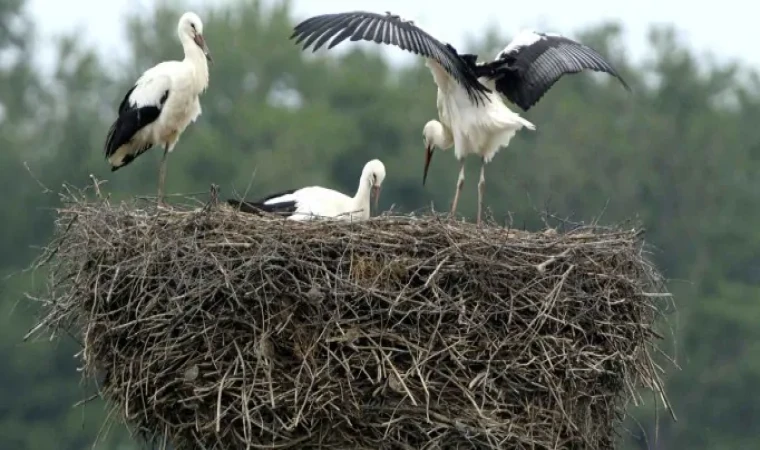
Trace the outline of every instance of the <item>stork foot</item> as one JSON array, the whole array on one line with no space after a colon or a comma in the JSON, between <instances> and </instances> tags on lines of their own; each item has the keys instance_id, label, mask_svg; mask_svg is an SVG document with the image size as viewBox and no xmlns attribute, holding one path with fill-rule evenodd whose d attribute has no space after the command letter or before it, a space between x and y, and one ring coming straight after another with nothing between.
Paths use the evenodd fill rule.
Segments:
<instances>
[{"instance_id":1,"label":"stork foot","mask_svg":"<svg viewBox=\"0 0 760 450\"><path fill-rule=\"evenodd\" d=\"M159 189L157 196L156 205L157 208L162 209L166 209L168 206L165 201L164 196L162 189Z\"/></svg>"}]
</instances>

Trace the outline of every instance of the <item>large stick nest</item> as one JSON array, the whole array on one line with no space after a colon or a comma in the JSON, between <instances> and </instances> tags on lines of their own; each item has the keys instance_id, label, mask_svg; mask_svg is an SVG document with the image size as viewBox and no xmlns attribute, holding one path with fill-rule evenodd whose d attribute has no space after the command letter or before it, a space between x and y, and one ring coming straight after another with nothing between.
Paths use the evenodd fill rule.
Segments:
<instances>
[{"instance_id":1,"label":"large stick nest","mask_svg":"<svg viewBox=\"0 0 760 450\"><path fill-rule=\"evenodd\" d=\"M434 216L377 217L363 223L293 222L274 217L247 215L213 203L201 208L180 207L160 211L131 202L116 204L73 197L58 211L56 238L42 259L52 268L40 329L55 333L63 329L82 338L85 375L101 378L100 393L122 420L148 440L171 443L174 449L304 448L383 449L483 448L546 449L613 448L626 407L641 386L661 393L659 369L650 356L658 337L652 329L663 293L660 279L645 257L639 231L580 227L570 231L531 233L490 225L483 228Z\"/></svg>"}]
</instances>

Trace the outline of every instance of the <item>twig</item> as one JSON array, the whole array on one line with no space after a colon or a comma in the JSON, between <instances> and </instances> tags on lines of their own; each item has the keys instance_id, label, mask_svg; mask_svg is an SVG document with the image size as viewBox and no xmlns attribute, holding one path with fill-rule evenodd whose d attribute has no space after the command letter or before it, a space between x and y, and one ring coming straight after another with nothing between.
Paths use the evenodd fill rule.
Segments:
<instances>
[{"instance_id":1,"label":"twig","mask_svg":"<svg viewBox=\"0 0 760 450\"><path fill-rule=\"evenodd\" d=\"M218 207L207 213L214 200L183 199L157 215L154 204L131 201L114 204L101 201L96 179L94 196L67 185L56 221L56 235L35 264L50 274L44 291L27 299L41 304L43 314L27 336L72 334L82 338L82 376L103 378L97 393L112 406L113 420L125 420L140 438L177 450L231 448L514 448L610 448L630 400L636 401L642 387L654 392L673 414L661 378L664 369L656 364L659 318L673 300L643 250L640 229L574 223L571 231L533 232L502 228L489 217L484 227L447 218L447 213L384 214L363 222L295 222Z\"/></svg>"}]
</instances>

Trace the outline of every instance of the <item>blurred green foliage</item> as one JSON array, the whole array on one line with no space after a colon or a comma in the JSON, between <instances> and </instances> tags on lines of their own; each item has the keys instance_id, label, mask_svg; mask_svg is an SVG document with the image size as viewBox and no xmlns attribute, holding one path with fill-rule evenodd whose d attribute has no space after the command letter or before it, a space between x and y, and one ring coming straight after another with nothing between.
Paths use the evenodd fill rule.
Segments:
<instances>
[{"instance_id":1,"label":"blurred green foliage","mask_svg":"<svg viewBox=\"0 0 760 450\"><path fill-rule=\"evenodd\" d=\"M760 444L756 428L760 421L760 287L760 213L755 205L760 195L760 81L756 73L738 65L714 65L686 48L670 27L652 28L650 57L644 64L633 64L621 44L621 28L615 24L604 24L576 36L609 56L635 90L630 96L611 77L588 75L565 77L525 116L539 127L536 132L524 131L487 167L486 201L498 219L512 218L514 226L541 227L542 211L587 222L603 212L602 223L634 218L643 222L657 250L653 258L670 281L679 309L663 332L676 343L667 350L676 355L680 371L668 366L667 389L679 420L674 422L650 403L637 408L623 435L626 449L750 449ZM205 192L211 183L219 184L225 197L250 189L250 196L308 184L326 185L349 192L355 189L363 163L381 157L388 171L380 207L410 211L434 204L438 210L448 210L458 171L453 155L443 154L434 159L427 187L422 188L422 124L436 116L435 85L423 62L400 70L392 68L371 43L342 44L343 52L303 53L287 39L295 22L287 2L268 9L253 0L228 2L200 12L215 61L200 120L189 127L169 161L167 192ZM155 194L159 152L151 151L125 170L111 174L101 151L106 132L122 96L141 71L166 58L182 58L174 36L181 5L159 7L148 16L129 18L130 56L119 64L101 59L72 36L59 40L57 68L52 79L42 79L30 62L38 50L33 23L23 12L23 0L0 2L0 114L0 174L8 189L0 198L5 217L0 233L0 275L8 276L0 287L0 449L89 449L105 418L105 406L98 400L73 409L74 403L91 395L93 386L82 386L76 367L77 342L68 336L52 342L21 342L35 319L34 303L23 301L22 293L40 285L43 274L20 273L50 236L57 189L65 182L86 185L90 174L109 181L101 187L116 198ZM476 208L477 160L468 164L460 211L472 218ZM509 36L493 31L464 50L490 55L507 43ZM114 427L97 448L136 449L123 427Z\"/></svg>"}]
</instances>

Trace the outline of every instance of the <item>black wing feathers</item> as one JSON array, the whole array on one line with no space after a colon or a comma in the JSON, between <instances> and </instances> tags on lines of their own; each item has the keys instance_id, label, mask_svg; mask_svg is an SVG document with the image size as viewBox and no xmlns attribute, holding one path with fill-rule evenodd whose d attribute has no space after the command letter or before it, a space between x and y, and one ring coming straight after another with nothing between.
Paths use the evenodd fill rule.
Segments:
<instances>
[{"instance_id":1,"label":"black wing feathers","mask_svg":"<svg viewBox=\"0 0 760 450\"><path fill-rule=\"evenodd\" d=\"M258 206L248 202L239 200L232 199L228 199L227 203L233 207L238 209L242 212L253 214L259 214L264 211Z\"/></svg>"},{"instance_id":2,"label":"black wing feathers","mask_svg":"<svg viewBox=\"0 0 760 450\"><path fill-rule=\"evenodd\" d=\"M129 98L137 86L138 85L133 85L127 92L123 98L122 101L119 106L118 110L118 114L120 115L128 111L131 107Z\"/></svg>"},{"instance_id":3,"label":"black wing feathers","mask_svg":"<svg viewBox=\"0 0 760 450\"><path fill-rule=\"evenodd\" d=\"M263 198L259 199L256 203L263 203L269 200L280 197L288 195L295 193L298 189L287 189L289 190L285 190L271 194Z\"/></svg>"},{"instance_id":4,"label":"black wing feathers","mask_svg":"<svg viewBox=\"0 0 760 450\"><path fill-rule=\"evenodd\" d=\"M228 198L227 203L234 207L238 208L242 212L257 214L264 212L283 214L287 216L295 212L296 208L296 201L287 201L270 204L265 204L265 202L271 199L294 193L297 189L291 189L272 194L265 197L254 202L242 201Z\"/></svg>"},{"instance_id":5,"label":"black wing feathers","mask_svg":"<svg viewBox=\"0 0 760 450\"><path fill-rule=\"evenodd\" d=\"M460 58L467 64L471 66L476 66L477 64L478 55L474 54L459 54Z\"/></svg>"},{"instance_id":6,"label":"black wing feathers","mask_svg":"<svg viewBox=\"0 0 760 450\"><path fill-rule=\"evenodd\" d=\"M630 87L611 65L594 49L562 36L552 36L536 34L541 37L531 44L519 47L501 54L495 61L477 66L475 70L479 76L487 76L495 81L495 89L511 101L526 111L536 104L551 87L564 75L589 70L609 73L618 79L626 89L630 91Z\"/></svg>"},{"instance_id":7,"label":"black wing feathers","mask_svg":"<svg viewBox=\"0 0 760 450\"><path fill-rule=\"evenodd\" d=\"M238 208L242 212L256 214L260 214L264 212L286 216L286 217L291 215L296 211L296 206L294 201L285 202L267 205L262 203L256 202L239 201L230 198L227 202L234 207Z\"/></svg>"},{"instance_id":8,"label":"black wing feathers","mask_svg":"<svg viewBox=\"0 0 760 450\"><path fill-rule=\"evenodd\" d=\"M480 83L471 65L461 57L451 45L442 43L412 23L390 14L383 15L364 11L356 11L344 13L318 15L305 20L295 26L291 39L295 38L297 44L303 43L303 50L313 45L314 52L331 40L327 48L331 48L348 38L352 41L360 40L397 46L402 49L437 61L449 75L465 88L470 99L477 104L485 99L485 94L491 91Z\"/></svg>"},{"instance_id":9,"label":"black wing feathers","mask_svg":"<svg viewBox=\"0 0 760 450\"><path fill-rule=\"evenodd\" d=\"M111 166L111 171L113 172L128 165L135 159L143 153L152 147L152 144L147 144L139 148L133 150L133 152L126 155L122 158L120 165L116 166Z\"/></svg>"},{"instance_id":10,"label":"black wing feathers","mask_svg":"<svg viewBox=\"0 0 760 450\"><path fill-rule=\"evenodd\" d=\"M160 113L160 109L156 105L129 110L121 114L111 126L106 139L105 152L106 158L110 157L121 146L129 142L132 138L140 129L156 120Z\"/></svg>"},{"instance_id":11,"label":"black wing feathers","mask_svg":"<svg viewBox=\"0 0 760 450\"><path fill-rule=\"evenodd\" d=\"M121 146L129 142L139 130L156 120L160 114L162 108L168 98L169 92L167 89L160 99L158 105L148 105L140 107L136 107L131 103L129 97L137 86L133 86L126 94L119 106L118 112L119 116L109 129L106 139L105 146L105 156L107 158L114 154ZM136 149L133 155L126 156L123 160L122 166L112 167L112 171L125 166L135 158L153 145L148 145L146 148Z\"/></svg>"}]
</instances>

